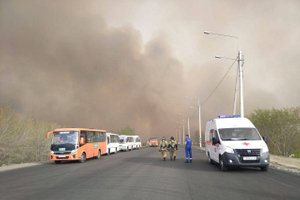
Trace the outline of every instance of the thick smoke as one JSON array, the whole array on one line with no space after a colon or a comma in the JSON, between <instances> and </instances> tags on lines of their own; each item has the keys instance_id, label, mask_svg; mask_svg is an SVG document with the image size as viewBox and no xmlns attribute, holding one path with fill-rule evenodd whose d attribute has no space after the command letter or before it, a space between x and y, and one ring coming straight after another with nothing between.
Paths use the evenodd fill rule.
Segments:
<instances>
[{"instance_id":1,"label":"thick smoke","mask_svg":"<svg viewBox=\"0 0 300 200\"><path fill-rule=\"evenodd\" d=\"M118 28L108 28L101 16L92 16L88 13L78 15L65 9L63 12L55 12L54 8L42 8L46 12L41 12L40 8L26 7L19 5L15 7L11 4L6 6L6 10L2 10L6 19L1 29L1 101L10 104L18 111L35 117L60 123L70 127L91 127L105 129L109 131L119 130L129 125L146 139L152 135L160 136L170 131L166 121L170 112L176 112L175 106L180 105L178 98L179 93L183 94L183 66L176 58L172 57L172 52L163 34L159 35L149 42L142 54L142 41L140 32L129 26Z\"/></svg>"},{"instance_id":2,"label":"thick smoke","mask_svg":"<svg viewBox=\"0 0 300 200\"><path fill-rule=\"evenodd\" d=\"M196 106L197 101L185 99L185 95L197 98L202 102L202 131L207 120L215 117L219 114L227 114L232 112L236 69L236 64L213 95L206 101L208 97L223 77L232 62L213 59L214 55L222 52L226 56L236 55L235 42L223 38L203 36L203 31L208 30L241 36L240 44L245 55L244 73L245 107L246 114L259 107L264 108L287 106L299 106L299 55L299 9L299 2L282 3L277 2L270 5L269 1L251 1L240 5L240 1L232 2L209 2L203 1L188 3L177 2L177 4L159 1L159 5L153 1L146 3L142 1L116 4L105 2L68 2L12 1L0 1L0 102L11 105L17 112L45 120L57 122L69 127L89 127L105 129L109 131L119 130L129 125L145 140L152 135L160 137L173 135L183 117L178 115L179 112L191 115L191 134L198 130L196 110L189 109L190 105ZM140 16L148 20L157 17L153 20L139 22L137 26L146 27L148 22L152 25L158 23L156 33L144 44L141 30L125 20L133 21Z\"/></svg>"}]
</instances>

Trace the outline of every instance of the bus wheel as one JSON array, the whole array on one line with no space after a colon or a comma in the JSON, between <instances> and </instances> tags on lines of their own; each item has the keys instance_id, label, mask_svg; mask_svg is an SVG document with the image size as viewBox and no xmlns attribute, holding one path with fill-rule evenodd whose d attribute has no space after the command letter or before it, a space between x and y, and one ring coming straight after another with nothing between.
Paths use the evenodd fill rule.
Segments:
<instances>
[{"instance_id":1,"label":"bus wheel","mask_svg":"<svg viewBox=\"0 0 300 200\"><path fill-rule=\"evenodd\" d=\"M84 153L83 152L79 161L81 163L85 162L86 158L86 154Z\"/></svg>"},{"instance_id":2,"label":"bus wheel","mask_svg":"<svg viewBox=\"0 0 300 200\"><path fill-rule=\"evenodd\" d=\"M55 161L55 164L60 164L62 162L60 161Z\"/></svg>"},{"instance_id":3,"label":"bus wheel","mask_svg":"<svg viewBox=\"0 0 300 200\"><path fill-rule=\"evenodd\" d=\"M98 152L97 159L100 159L101 155L100 149Z\"/></svg>"},{"instance_id":4,"label":"bus wheel","mask_svg":"<svg viewBox=\"0 0 300 200\"><path fill-rule=\"evenodd\" d=\"M213 162L210 156L209 151L208 154L208 161L211 165Z\"/></svg>"},{"instance_id":5,"label":"bus wheel","mask_svg":"<svg viewBox=\"0 0 300 200\"><path fill-rule=\"evenodd\" d=\"M222 156L220 156L219 161L220 167L222 171L227 171L228 169L228 168L224 163Z\"/></svg>"}]
</instances>

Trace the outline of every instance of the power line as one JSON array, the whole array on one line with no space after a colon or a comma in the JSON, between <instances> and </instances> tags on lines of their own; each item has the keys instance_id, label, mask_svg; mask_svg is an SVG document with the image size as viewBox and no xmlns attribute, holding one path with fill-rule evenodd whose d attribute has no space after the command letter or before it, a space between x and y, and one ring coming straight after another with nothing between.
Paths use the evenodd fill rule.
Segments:
<instances>
[{"instance_id":1,"label":"power line","mask_svg":"<svg viewBox=\"0 0 300 200\"><path fill-rule=\"evenodd\" d=\"M233 62L231 66L223 77L219 83L216 87L208 97L201 105L201 106L205 104L212 95L216 90L222 82L226 76L229 72L232 67L235 63L237 61L238 57L237 57L234 62Z\"/></svg>"}]
</instances>

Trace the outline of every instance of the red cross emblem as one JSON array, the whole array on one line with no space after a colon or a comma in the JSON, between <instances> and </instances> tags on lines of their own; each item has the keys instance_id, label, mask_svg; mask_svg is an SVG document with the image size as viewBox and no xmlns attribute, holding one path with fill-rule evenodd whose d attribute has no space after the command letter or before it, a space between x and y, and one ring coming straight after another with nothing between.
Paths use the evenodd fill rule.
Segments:
<instances>
[{"instance_id":1,"label":"red cross emblem","mask_svg":"<svg viewBox=\"0 0 300 200\"><path fill-rule=\"evenodd\" d=\"M245 142L242 144L246 146L250 145L250 143Z\"/></svg>"}]
</instances>

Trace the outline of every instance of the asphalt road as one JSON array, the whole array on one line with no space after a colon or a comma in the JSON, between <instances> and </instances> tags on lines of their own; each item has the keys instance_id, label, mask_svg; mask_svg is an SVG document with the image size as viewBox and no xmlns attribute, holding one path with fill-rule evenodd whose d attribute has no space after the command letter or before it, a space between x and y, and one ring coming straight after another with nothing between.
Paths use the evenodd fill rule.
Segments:
<instances>
[{"instance_id":1,"label":"asphalt road","mask_svg":"<svg viewBox=\"0 0 300 200\"><path fill-rule=\"evenodd\" d=\"M135 200L149 199L153 200L176 199L182 199L186 200L193 199L228 199L232 200L237 199L257 199L295 199L300 200L300 177L271 169L267 172L261 172L259 169L251 168L231 170L227 172L222 172L216 164L212 165L207 162L204 151L193 148L193 163L184 163L185 160L184 149L180 148L178 152L177 161L162 161L157 148L146 147L130 152L120 152L114 155L106 156L102 156L100 160L94 159L90 159L83 163L71 162L59 164L50 161L41 165L5 171L0 171L0 199L92 199L115 200L119 199L126 200Z\"/></svg>"}]
</instances>

